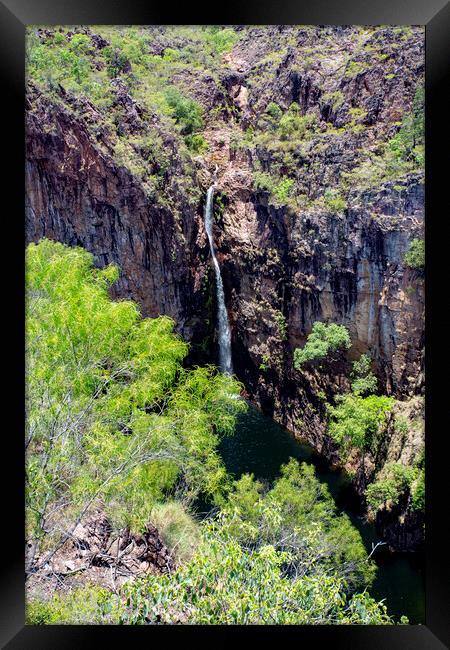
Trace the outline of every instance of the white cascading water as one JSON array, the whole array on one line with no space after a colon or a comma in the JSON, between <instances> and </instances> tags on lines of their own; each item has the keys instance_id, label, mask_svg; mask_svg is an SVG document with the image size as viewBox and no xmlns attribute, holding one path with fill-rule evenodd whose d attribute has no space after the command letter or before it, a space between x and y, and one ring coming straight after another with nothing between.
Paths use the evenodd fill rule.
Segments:
<instances>
[{"instance_id":1,"label":"white cascading water","mask_svg":"<svg viewBox=\"0 0 450 650\"><path fill-rule=\"evenodd\" d=\"M208 189L204 216L205 228L208 236L212 258L215 270L218 320L219 358L220 370L225 374L231 375L233 371L231 353L231 336L226 307L221 273L218 261L216 257L213 239L213 204L214 184Z\"/></svg>"}]
</instances>

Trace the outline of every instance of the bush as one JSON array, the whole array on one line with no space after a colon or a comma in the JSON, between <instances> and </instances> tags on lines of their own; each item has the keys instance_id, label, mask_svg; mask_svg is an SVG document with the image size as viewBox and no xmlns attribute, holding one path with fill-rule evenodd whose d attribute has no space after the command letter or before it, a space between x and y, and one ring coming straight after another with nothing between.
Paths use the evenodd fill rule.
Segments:
<instances>
[{"instance_id":1,"label":"bush","mask_svg":"<svg viewBox=\"0 0 450 650\"><path fill-rule=\"evenodd\" d=\"M170 551L172 555L177 561L182 562L188 561L192 556L200 541L200 529L198 523L194 520L180 503L175 501L157 504L153 509L150 516L150 520L157 529L164 543Z\"/></svg>"},{"instance_id":2,"label":"bush","mask_svg":"<svg viewBox=\"0 0 450 650\"><path fill-rule=\"evenodd\" d=\"M189 135L199 130L203 127L202 108L198 103L191 99L184 96L175 88L170 88L165 94L166 100L172 111L172 114L177 124L179 124L182 135Z\"/></svg>"},{"instance_id":3,"label":"bush","mask_svg":"<svg viewBox=\"0 0 450 650\"><path fill-rule=\"evenodd\" d=\"M272 118L276 121L279 121L283 113L279 105L273 102L270 102L266 108L266 113Z\"/></svg>"},{"instance_id":4,"label":"bush","mask_svg":"<svg viewBox=\"0 0 450 650\"><path fill-rule=\"evenodd\" d=\"M185 138L185 142L188 147L192 152L197 153L202 153L208 149L208 144L205 138L200 134L194 133L196 134L187 135Z\"/></svg>"},{"instance_id":5,"label":"bush","mask_svg":"<svg viewBox=\"0 0 450 650\"><path fill-rule=\"evenodd\" d=\"M337 213L344 211L347 207L347 202L340 194L337 190L331 189L327 189L324 194L323 200L326 207L331 211Z\"/></svg>"},{"instance_id":6,"label":"bush","mask_svg":"<svg viewBox=\"0 0 450 650\"><path fill-rule=\"evenodd\" d=\"M408 252L404 256L404 261L405 265L409 267L414 269L423 270L425 266L425 241L417 238L411 241L410 246Z\"/></svg>"},{"instance_id":7,"label":"bush","mask_svg":"<svg viewBox=\"0 0 450 650\"><path fill-rule=\"evenodd\" d=\"M264 490L263 485L247 474L237 481L223 510L225 517L222 521L223 530L246 548L258 548L269 544L279 551L289 551L290 557L288 563L289 571L309 576L334 575L345 578L348 592L370 584L375 574L375 565L369 560L359 534L345 514L338 515L332 498L326 486L317 480L313 466L291 459L281 470L281 476L270 490ZM306 558L317 555L322 556L319 563L309 564Z\"/></svg>"},{"instance_id":8,"label":"bush","mask_svg":"<svg viewBox=\"0 0 450 650\"><path fill-rule=\"evenodd\" d=\"M377 380L371 369L371 359L369 355L365 354L361 355L360 359L353 362L352 377L352 391L357 395L362 396L376 392L377 387Z\"/></svg>"},{"instance_id":9,"label":"bush","mask_svg":"<svg viewBox=\"0 0 450 650\"><path fill-rule=\"evenodd\" d=\"M379 478L367 488L366 493L367 502L372 509L376 510L385 505L393 505L398 503L399 497L406 492L410 488L413 481L417 476L418 472L414 468L405 466L399 463L389 463L383 469Z\"/></svg>"},{"instance_id":10,"label":"bush","mask_svg":"<svg viewBox=\"0 0 450 650\"><path fill-rule=\"evenodd\" d=\"M265 172L255 172L254 175L255 181L255 185L257 189L269 192L277 204L284 205L289 201L294 185L294 180L286 177L280 179Z\"/></svg>"},{"instance_id":11,"label":"bush","mask_svg":"<svg viewBox=\"0 0 450 650\"><path fill-rule=\"evenodd\" d=\"M238 39L238 36L234 30L230 28L222 29L216 26L206 28L206 41L214 53L220 55L230 51Z\"/></svg>"},{"instance_id":12,"label":"bush","mask_svg":"<svg viewBox=\"0 0 450 650\"><path fill-rule=\"evenodd\" d=\"M385 422L386 416L392 409L394 404L394 399L390 397L372 395L365 398L358 395L344 394L336 398L337 405L328 407L330 419L328 430L330 435L338 444L343 454L346 455L354 447L362 451L374 450L377 441L377 435L381 425Z\"/></svg>"},{"instance_id":13,"label":"bush","mask_svg":"<svg viewBox=\"0 0 450 650\"><path fill-rule=\"evenodd\" d=\"M311 333L308 335L306 344L302 349L298 348L294 351L294 367L300 371L302 364L321 361L333 356L333 354L339 351L348 350L351 346L351 342L349 334L347 330L344 326L333 324L328 325L321 322L314 322Z\"/></svg>"}]
</instances>

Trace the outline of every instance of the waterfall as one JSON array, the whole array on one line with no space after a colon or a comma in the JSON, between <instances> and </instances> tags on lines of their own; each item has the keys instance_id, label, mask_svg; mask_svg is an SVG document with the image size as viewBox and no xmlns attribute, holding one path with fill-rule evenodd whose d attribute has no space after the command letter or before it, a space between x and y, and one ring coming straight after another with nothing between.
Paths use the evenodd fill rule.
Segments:
<instances>
[{"instance_id":1,"label":"waterfall","mask_svg":"<svg viewBox=\"0 0 450 650\"><path fill-rule=\"evenodd\" d=\"M220 370L225 374L231 375L233 371L231 355L231 337L225 301L222 278L218 261L216 257L213 239L213 202L214 184L208 189L204 216L205 228L208 236L212 258L214 266L216 281L217 309L218 322L219 354Z\"/></svg>"}]
</instances>

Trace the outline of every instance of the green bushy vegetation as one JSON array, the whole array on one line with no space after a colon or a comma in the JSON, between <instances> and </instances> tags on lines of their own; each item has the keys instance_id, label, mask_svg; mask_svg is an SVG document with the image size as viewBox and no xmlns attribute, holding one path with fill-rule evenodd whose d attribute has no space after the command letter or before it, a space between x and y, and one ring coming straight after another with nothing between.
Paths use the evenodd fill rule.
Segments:
<instances>
[{"instance_id":1,"label":"green bushy vegetation","mask_svg":"<svg viewBox=\"0 0 450 650\"><path fill-rule=\"evenodd\" d=\"M374 451L378 440L378 434L381 426L392 409L394 404L394 399L390 397L372 395L365 397L355 394L347 393L336 397L337 406L327 406L330 418L329 427L329 434L338 444L345 459L353 447L361 451Z\"/></svg>"},{"instance_id":2,"label":"green bushy vegetation","mask_svg":"<svg viewBox=\"0 0 450 650\"><path fill-rule=\"evenodd\" d=\"M406 466L399 463L389 463L383 467L376 480L367 488L366 493L367 502L372 510L375 511L382 507L391 507L397 505L401 497L409 497L410 506L413 511L424 511L425 505L425 460L424 449L412 466Z\"/></svg>"},{"instance_id":3,"label":"green bushy vegetation","mask_svg":"<svg viewBox=\"0 0 450 650\"><path fill-rule=\"evenodd\" d=\"M142 319L136 304L130 301L112 302L107 289L118 277L118 270L113 265L97 271L92 265L92 256L82 249L44 240L37 245L30 244L27 253L27 537L37 545L59 545L70 533L78 519L95 504L104 501L107 513L116 525L141 529L149 519L153 507L170 493L182 479L185 499L193 499L200 491L218 498L226 480L225 470L216 450L220 435L233 431L235 413L244 407L244 402L232 398L239 393L239 385L211 367L183 370L182 363L188 346L172 332L174 324L169 318ZM56 510L57 520L51 517Z\"/></svg>"},{"instance_id":4,"label":"green bushy vegetation","mask_svg":"<svg viewBox=\"0 0 450 650\"><path fill-rule=\"evenodd\" d=\"M344 514L339 515L327 490L316 478L313 468L291 459L274 485L265 487L248 474L232 484L217 453L219 436L232 433L237 412L246 408L244 401L235 399L241 387L236 381L210 367L182 368L187 345L173 333L173 322L166 318L142 319L135 302L110 300L108 290L120 271L113 265L97 270L88 252L47 240L27 247L27 401L26 506L27 540L36 550L27 567L30 572L47 563L91 509L101 506L115 530L142 531L148 521L155 525L178 566L169 574L138 578L113 592L89 585L42 601L35 597L27 603L28 624L93 623L298 623L393 623L383 607L364 592L374 579L375 565L368 557L359 534ZM189 508L199 493L217 505L217 514L202 522L195 519Z\"/></svg>"},{"instance_id":5,"label":"green bushy vegetation","mask_svg":"<svg viewBox=\"0 0 450 650\"><path fill-rule=\"evenodd\" d=\"M425 266L425 244L424 240L416 238L412 240L408 251L404 256L404 262L406 266L416 269L423 270Z\"/></svg>"},{"instance_id":6,"label":"green bushy vegetation","mask_svg":"<svg viewBox=\"0 0 450 650\"><path fill-rule=\"evenodd\" d=\"M294 575L306 571L308 575L334 575L345 579L346 583L344 590L351 592L372 583L375 573L375 566L368 558L359 534L353 527L345 514L337 515L335 506L326 486L317 480L313 466L292 460L282 468L281 476L269 491L250 475L244 475L235 485L223 510L225 517L222 523L224 530L246 548L255 549L270 544L278 550L291 553L286 570ZM306 569L308 557L320 556L322 560Z\"/></svg>"},{"instance_id":7,"label":"green bushy vegetation","mask_svg":"<svg viewBox=\"0 0 450 650\"><path fill-rule=\"evenodd\" d=\"M357 395L363 396L369 394L375 393L377 388L377 381L376 377L371 370L371 357L367 354L363 354L359 359L353 362L352 371L352 391Z\"/></svg>"},{"instance_id":8,"label":"green bushy vegetation","mask_svg":"<svg viewBox=\"0 0 450 650\"><path fill-rule=\"evenodd\" d=\"M255 185L257 189L269 192L275 203L279 205L284 205L288 202L294 183L293 179L287 178L278 178L266 172L254 172Z\"/></svg>"},{"instance_id":9,"label":"green bushy vegetation","mask_svg":"<svg viewBox=\"0 0 450 650\"><path fill-rule=\"evenodd\" d=\"M308 335L306 343L303 348L297 348L294 352L294 366L298 371L306 363L320 362L327 359L331 361L336 353L348 350L351 346L351 342L349 334L347 330L344 326L332 323L328 325L317 320L313 325L311 333Z\"/></svg>"},{"instance_id":10,"label":"green bushy vegetation","mask_svg":"<svg viewBox=\"0 0 450 650\"><path fill-rule=\"evenodd\" d=\"M384 604L375 602L366 591L350 596L345 594L345 581L326 575L316 576L300 575L291 579L284 568L290 561L290 552L277 551L269 544L250 551L228 536L219 522L206 524L203 542L191 561L182 565L171 575L151 576L126 585L116 594L108 594L102 590L87 588L74 593L67 599L57 596L47 603L37 602L29 605L26 621L31 624L100 622L118 624L195 624L199 625L220 624L310 624L393 624ZM315 558L311 556L308 564L314 564Z\"/></svg>"},{"instance_id":11,"label":"green bushy vegetation","mask_svg":"<svg viewBox=\"0 0 450 650\"><path fill-rule=\"evenodd\" d=\"M412 110L404 115L402 122L398 124L398 130L395 136L383 144L374 151L368 151L361 163L350 171L342 173L342 185L344 189L351 189L353 185L362 188L371 188L383 183L400 179L410 172L424 169L424 91L423 84L419 84L413 101Z\"/></svg>"},{"instance_id":12,"label":"green bushy vegetation","mask_svg":"<svg viewBox=\"0 0 450 650\"><path fill-rule=\"evenodd\" d=\"M355 588L369 586L374 577L375 565L367 556L360 537L345 515L338 516L328 490L315 479L313 468L291 459L272 488L267 490L249 474L235 482L226 504L216 517L201 523L201 535L194 554L188 555L173 573L140 578L123 586L114 594L102 589L88 587L74 591L67 597L56 595L48 602L31 601L27 613L27 623L32 624L81 623L88 622L130 624L166 623L203 624L310 624L393 623L383 604L376 602L364 591L355 594ZM176 529L166 530L165 535L175 534L181 523L178 511L173 518Z\"/></svg>"}]
</instances>

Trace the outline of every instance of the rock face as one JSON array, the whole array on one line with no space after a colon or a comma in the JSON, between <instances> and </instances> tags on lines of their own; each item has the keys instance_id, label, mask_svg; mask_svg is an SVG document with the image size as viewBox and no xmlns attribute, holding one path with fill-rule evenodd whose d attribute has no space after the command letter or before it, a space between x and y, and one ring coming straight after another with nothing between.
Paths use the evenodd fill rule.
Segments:
<instances>
[{"instance_id":1,"label":"rock face","mask_svg":"<svg viewBox=\"0 0 450 650\"><path fill-rule=\"evenodd\" d=\"M209 146L206 152L191 155L189 164L181 153L179 135L133 96L130 64L110 82L116 134L107 126L107 115L90 100L59 87L50 94L30 83L27 109L26 232L28 242L47 237L89 249L100 266L115 261L123 271L113 295L137 300L146 316L165 314L173 317L181 334L192 344L190 362L217 361L213 276L203 224L203 204L214 170L217 178L215 236L232 333L233 365L250 398L268 414L336 461L336 450L326 433L325 400L349 388L349 362L370 351L381 390L403 401L423 393L424 291L422 271L407 267L403 258L414 238L423 239L424 196L423 171L407 162L396 176L391 144L406 114L411 112L424 70L424 41L422 28L291 27L235 27L238 39L232 50L212 62L208 72L197 67L175 66L169 80L205 108L203 135ZM302 345L316 320L345 324L353 339L347 362L326 372L293 370L293 352ZM120 138L135 139L150 133L167 157L163 165L142 146L133 145L150 178L163 179L155 191L130 161L118 161ZM149 27L148 53L163 58L165 52L194 46L188 36ZM86 28L92 42L96 70L104 65L98 57L109 42ZM289 119L297 120L297 135L289 133ZM52 35L52 30L37 35L46 42ZM410 544L404 535L399 547Z\"/></svg>"},{"instance_id":2,"label":"rock face","mask_svg":"<svg viewBox=\"0 0 450 650\"><path fill-rule=\"evenodd\" d=\"M210 318L205 295L201 282L206 266L206 253L197 243L200 208L192 207L181 191L175 198L175 209L158 205L126 167L118 165L103 147L93 137L86 125L86 111L91 120L101 122L102 118L88 102L82 120L67 103L53 101L31 86L28 93L26 184L26 236L28 241L38 241L44 237L82 246L94 254L97 264L101 266L114 262L120 266L121 276L113 289L113 297L137 300L145 316L167 315L174 318L183 337L195 344L209 334L205 325ZM170 173L177 175L176 160Z\"/></svg>"}]
</instances>

